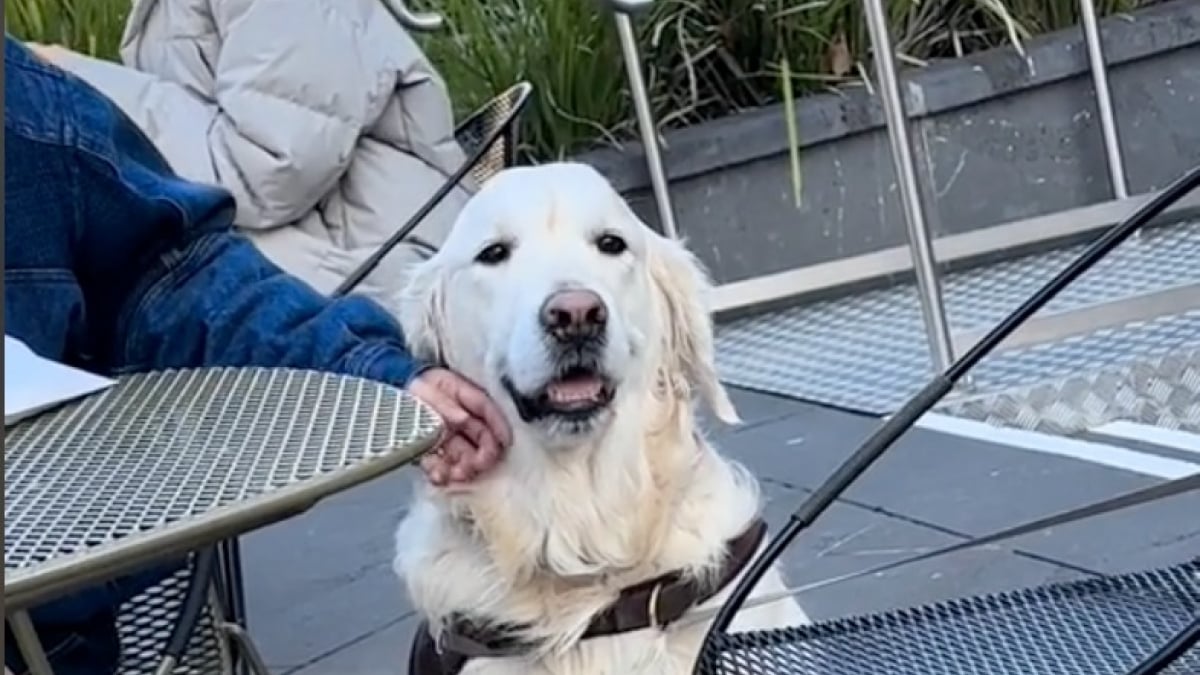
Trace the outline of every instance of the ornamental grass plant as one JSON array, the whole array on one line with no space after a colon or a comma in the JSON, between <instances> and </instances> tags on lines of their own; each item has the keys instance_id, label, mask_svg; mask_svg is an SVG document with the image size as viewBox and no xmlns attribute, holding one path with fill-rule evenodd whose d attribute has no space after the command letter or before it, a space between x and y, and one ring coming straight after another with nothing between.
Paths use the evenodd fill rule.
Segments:
<instances>
[{"instance_id":1,"label":"ornamental grass plant","mask_svg":"<svg viewBox=\"0 0 1200 675\"><path fill-rule=\"evenodd\" d=\"M636 20L652 105L661 128L685 126L780 101L788 91L793 96L860 85L870 72L869 47L861 0L658 0L648 14ZM524 154L536 159L562 158L601 145L617 145L636 136L634 116L613 20L602 0L422 0L419 8L439 11L448 18L445 30L418 38L449 84L459 114L463 116L518 79L532 81L536 98L523 123ZM900 63L910 68L995 47L1021 48L1030 37L1078 24L1078 0L885 0ZM4 4L8 31L26 40L61 43L88 54L114 59L130 0L9 0ZM1128 12L1161 0L1095 0L1101 15ZM782 73L787 72L790 86L783 86Z\"/></svg>"}]
</instances>

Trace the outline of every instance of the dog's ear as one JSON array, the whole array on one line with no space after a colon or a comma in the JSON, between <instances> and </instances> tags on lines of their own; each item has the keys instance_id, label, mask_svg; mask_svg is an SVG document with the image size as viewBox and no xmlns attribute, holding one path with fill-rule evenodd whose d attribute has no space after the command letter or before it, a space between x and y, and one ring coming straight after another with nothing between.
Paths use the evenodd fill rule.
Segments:
<instances>
[{"instance_id":1,"label":"dog's ear","mask_svg":"<svg viewBox=\"0 0 1200 675\"><path fill-rule=\"evenodd\" d=\"M707 302L711 284L701 263L682 242L651 232L648 250L648 267L652 285L665 305L663 351L669 386L678 386L680 377L691 388L695 388L716 416L726 424L737 424L740 419L716 373L712 318Z\"/></svg>"},{"instance_id":2,"label":"dog's ear","mask_svg":"<svg viewBox=\"0 0 1200 675\"><path fill-rule=\"evenodd\" d=\"M432 260L418 264L413 270L412 274L401 295L398 318L410 351L418 360L435 364L445 364L444 338L446 325L444 291L441 275L437 273L436 262Z\"/></svg>"}]
</instances>

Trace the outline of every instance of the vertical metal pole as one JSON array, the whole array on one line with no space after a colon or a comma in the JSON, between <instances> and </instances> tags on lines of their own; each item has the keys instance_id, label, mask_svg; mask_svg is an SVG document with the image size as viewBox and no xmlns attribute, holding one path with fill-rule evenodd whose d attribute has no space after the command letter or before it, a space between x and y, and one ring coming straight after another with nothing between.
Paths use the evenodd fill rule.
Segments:
<instances>
[{"instance_id":1,"label":"vertical metal pole","mask_svg":"<svg viewBox=\"0 0 1200 675\"><path fill-rule=\"evenodd\" d=\"M669 195L667 182L658 144L658 138L641 69L641 62L631 18L627 12L617 9L614 13L618 33L635 108L637 119L660 221L664 234L675 239L678 235L673 210Z\"/></svg>"},{"instance_id":2,"label":"vertical metal pole","mask_svg":"<svg viewBox=\"0 0 1200 675\"><path fill-rule=\"evenodd\" d=\"M237 537L222 540L218 544L219 560L218 569L224 577L226 583L228 608L230 613L229 619L240 624L245 624L247 619L244 590L244 580L240 554L240 542Z\"/></svg>"},{"instance_id":3,"label":"vertical metal pole","mask_svg":"<svg viewBox=\"0 0 1200 675\"><path fill-rule=\"evenodd\" d=\"M1107 75L1107 71L1094 0L1080 0L1080 12L1093 82L1112 189L1115 199L1124 199L1128 197L1128 189Z\"/></svg>"},{"instance_id":4,"label":"vertical metal pole","mask_svg":"<svg viewBox=\"0 0 1200 675\"><path fill-rule=\"evenodd\" d=\"M881 102L884 110L901 199L909 236L909 245L914 264L927 336L929 340L935 369L940 372L945 370L953 360L953 349L931 242L925 219L916 177L916 169L908 130L906 109L899 88L894 56L882 0L864 0L865 14L877 68Z\"/></svg>"}]
</instances>

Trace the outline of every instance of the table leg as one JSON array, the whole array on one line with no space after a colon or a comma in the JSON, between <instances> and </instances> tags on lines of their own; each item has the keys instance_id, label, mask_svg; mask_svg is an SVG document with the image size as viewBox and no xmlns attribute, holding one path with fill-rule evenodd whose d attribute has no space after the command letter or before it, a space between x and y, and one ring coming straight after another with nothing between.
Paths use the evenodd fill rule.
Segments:
<instances>
[{"instance_id":1,"label":"table leg","mask_svg":"<svg viewBox=\"0 0 1200 675\"><path fill-rule=\"evenodd\" d=\"M219 568L225 584L226 598L230 615L228 618L238 624L245 625L246 621L244 590L240 552L240 541L236 538L229 538L218 543L218 550L220 554L220 563Z\"/></svg>"},{"instance_id":2,"label":"table leg","mask_svg":"<svg viewBox=\"0 0 1200 675\"><path fill-rule=\"evenodd\" d=\"M246 617L240 548L237 537L220 541L217 546L219 554L218 577L218 587L226 615L224 620L241 625L246 625ZM248 675L253 664L247 664L242 651L235 649L231 654L234 675Z\"/></svg>"},{"instance_id":3,"label":"table leg","mask_svg":"<svg viewBox=\"0 0 1200 675\"><path fill-rule=\"evenodd\" d=\"M234 623L226 622L219 627L224 631L232 641L237 642L238 650L244 658L250 671L256 675L270 675L270 671L253 641L243 627Z\"/></svg>"},{"instance_id":4,"label":"table leg","mask_svg":"<svg viewBox=\"0 0 1200 675\"><path fill-rule=\"evenodd\" d=\"M27 611L22 610L12 613L7 619L20 652L25 661L31 675L53 675L47 656L40 642Z\"/></svg>"}]
</instances>

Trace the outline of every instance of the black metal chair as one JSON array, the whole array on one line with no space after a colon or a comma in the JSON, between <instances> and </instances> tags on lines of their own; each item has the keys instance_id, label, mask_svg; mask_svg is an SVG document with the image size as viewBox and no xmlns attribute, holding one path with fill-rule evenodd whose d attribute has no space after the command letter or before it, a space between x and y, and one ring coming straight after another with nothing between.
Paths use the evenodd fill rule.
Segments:
<instances>
[{"instance_id":1,"label":"black metal chair","mask_svg":"<svg viewBox=\"0 0 1200 675\"><path fill-rule=\"evenodd\" d=\"M694 670L695 675L861 675L880 673L895 675L956 675L968 673L1000 675L1182 675L1200 672L1200 557L1169 568L1111 576L901 610L804 627L736 633L726 632L757 582L793 539L812 523L907 430L1006 337L1109 252L1200 185L1200 165L1179 178L1095 240L1087 249L886 420L797 510L740 579L711 623ZM1192 474L902 560L889 566L928 559L962 548L991 543L1158 499L1200 490L1199 474ZM878 567L861 572L876 574Z\"/></svg>"},{"instance_id":2,"label":"black metal chair","mask_svg":"<svg viewBox=\"0 0 1200 675\"><path fill-rule=\"evenodd\" d=\"M382 245L344 280L331 294L336 297L349 293L365 279L394 248L410 234L455 187L473 184L478 187L494 175L515 162L520 116L527 104L533 89L529 82L519 82L495 97L471 115L456 128L455 136L468 158L427 201Z\"/></svg>"},{"instance_id":3,"label":"black metal chair","mask_svg":"<svg viewBox=\"0 0 1200 675\"><path fill-rule=\"evenodd\" d=\"M247 670L267 675L266 667L242 625L245 619L238 542L230 539L219 546L193 555L190 565L122 606L118 623L123 655L121 675L149 675L159 673L178 675L215 675ZM333 292L334 297L350 292L457 186L473 191L501 170L516 163L520 117L528 103L533 85L521 81L493 98L458 125L454 134L467 159L407 221Z\"/></svg>"}]
</instances>

